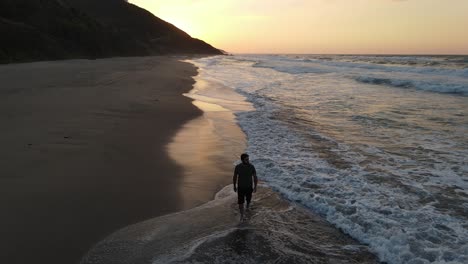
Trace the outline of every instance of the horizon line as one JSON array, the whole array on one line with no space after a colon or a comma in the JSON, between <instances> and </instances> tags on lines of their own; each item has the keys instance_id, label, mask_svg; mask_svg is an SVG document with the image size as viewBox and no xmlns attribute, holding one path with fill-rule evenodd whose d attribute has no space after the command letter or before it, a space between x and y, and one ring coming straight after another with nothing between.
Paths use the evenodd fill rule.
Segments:
<instances>
[{"instance_id":1,"label":"horizon line","mask_svg":"<svg viewBox=\"0 0 468 264\"><path fill-rule=\"evenodd\" d=\"M232 52L224 51L228 53L228 55L232 54L241 55L339 55L349 55L372 56L468 56L468 53L464 54L446 53L436 53L432 54L428 53L290 53L286 52L282 53L260 52Z\"/></svg>"}]
</instances>

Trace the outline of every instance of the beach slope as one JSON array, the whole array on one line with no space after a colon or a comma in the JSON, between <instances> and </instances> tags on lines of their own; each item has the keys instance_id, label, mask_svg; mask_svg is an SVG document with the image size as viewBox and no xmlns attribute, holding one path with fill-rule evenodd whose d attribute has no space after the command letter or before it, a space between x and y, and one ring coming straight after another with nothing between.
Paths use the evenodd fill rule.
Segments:
<instances>
[{"instance_id":1,"label":"beach slope","mask_svg":"<svg viewBox=\"0 0 468 264\"><path fill-rule=\"evenodd\" d=\"M154 217L180 210L178 184L181 179L181 169L167 155L165 147L182 124L202 113L181 94L191 90L196 69L193 65L168 57L146 57L142 58L116 58L91 61L81 60L4 65L0 67L0 127L0 209L2 213L0 220L0 263L77 263L85 252L95 243L119 228Z\"/></svg>"}]
</instances>

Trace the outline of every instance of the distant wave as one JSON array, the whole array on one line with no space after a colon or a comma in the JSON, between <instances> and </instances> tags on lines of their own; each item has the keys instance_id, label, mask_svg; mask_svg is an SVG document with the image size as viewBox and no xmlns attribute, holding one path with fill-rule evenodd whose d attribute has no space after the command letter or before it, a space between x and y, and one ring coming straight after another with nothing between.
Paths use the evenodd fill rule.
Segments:
<instances>
[{"instance_id":1,"label":"distant wave","mask_svg":"<svg viewBox=\"0 0 468 264\"><path fill-rule=\"evenodd\" d=\"M460 84L452 83L432 83L421 81L410 80L396 79L375 77L365 76L359 76L353 79L359 82L369 84L382 85L401 88L411 88L428 91L442 93L454 94L468 96L468 86Z\"/></svg>"},{"instance_id":2,"label":"distant wave","mask_svg":"<svg viewBox=\"0 0 468 264\"><path fill-rule=\"evenodd\" d=\"M459 66L455 67L451 64L447 65L443 65L438 61L433 61L417 62L407 61L399 63L385 60L375 62L359 60L346 60L330 59L321 57L317 58L275 58L271 60L261 60L253 65L253 67L264 68L270 68L278 71L292 74L315 73L348 72L368 71L377 72L402 73L407 73L420 74L430 76L451 76L455 77L468 78L468 68Z\"/></svg>"},{"instance_id":3,"label":"distant wave","mask_svg":"<svg viewBox=\"0 0 468 264\"><path fill-rule=\"evenodd\" d=\"M468 69L458 69L450 68L411 66L401 66L377 64L334 61L310 58L279 58L275 57L270 60L263 58L251 63L253 68L266 68L281 72L295 75L310 74L336 74L353 79L361 83L389 86L399 88L410 88L433 92L468 96Z\"/></svg>"},{"instance_id":4,"label":"distant wave","mask_svg":"<svg viewBox=\"0 0 468 264\"><path fill-rule=\"evenodd\" d=\"M376 55L372 56L370 55L366 56L358 55L302 55L300 56L294 56L294 59L305 61L312 61L314 60L342 62L359 63L375 64L392 65L409 66L430 67L434 66L452 69L464 69L468 68L468 56L394 56Z\"/></svg>"},{"instance_id":5,"label":"distant wave","mask_svg":"<svg viewBox=\"0 0 468 264\"><path fill-rule=\"evenodd\" d=\"M275 70L281 72L293 74L298 74L313 73L317 74L330 73L335 71L327 67L314 67L306 63L313 61L302 61L303 63L301 66L296 63L288 64L283 61L268 62L264 61L253 63L252 67L257 68L267 68Z\"/></svg>"}]
</instances>

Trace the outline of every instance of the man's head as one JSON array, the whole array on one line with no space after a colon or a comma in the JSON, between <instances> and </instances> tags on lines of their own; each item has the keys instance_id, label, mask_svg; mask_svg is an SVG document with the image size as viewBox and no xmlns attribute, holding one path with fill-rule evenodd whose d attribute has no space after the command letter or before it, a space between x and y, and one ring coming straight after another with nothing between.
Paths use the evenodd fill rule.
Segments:
<instances>
[{"instance_id":1,"label":"man's head","mask_svg":"<svg viewBox=\"0 0 468 264\"><path fill-rule=\"evenodd\" d=\"M241 156L241 159L242 163L247 164L249 163L249 155L245 153L244 152Z\"/></svg>"}]
</instances>

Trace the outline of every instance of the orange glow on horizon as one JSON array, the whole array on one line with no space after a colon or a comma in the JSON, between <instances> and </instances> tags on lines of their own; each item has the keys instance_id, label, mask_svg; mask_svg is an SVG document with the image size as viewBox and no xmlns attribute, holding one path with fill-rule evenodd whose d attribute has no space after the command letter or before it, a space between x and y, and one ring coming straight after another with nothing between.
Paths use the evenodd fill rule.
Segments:
<instances>
[{"instance_id":1,"label":"orange glow on horizon","mask_svg":"<svg viewBox=\"0 0 468 264\"><path fill-rule=\"evenodd\" d=\"M218 48L234 53L300 53L409 54L468 54L468 34L466 34L468 1L464 0L328 0L220 0L131 0L130 2L148 10L157 16L175 25L195 37L203 40Z\"/></svg>"}]
</instances>

